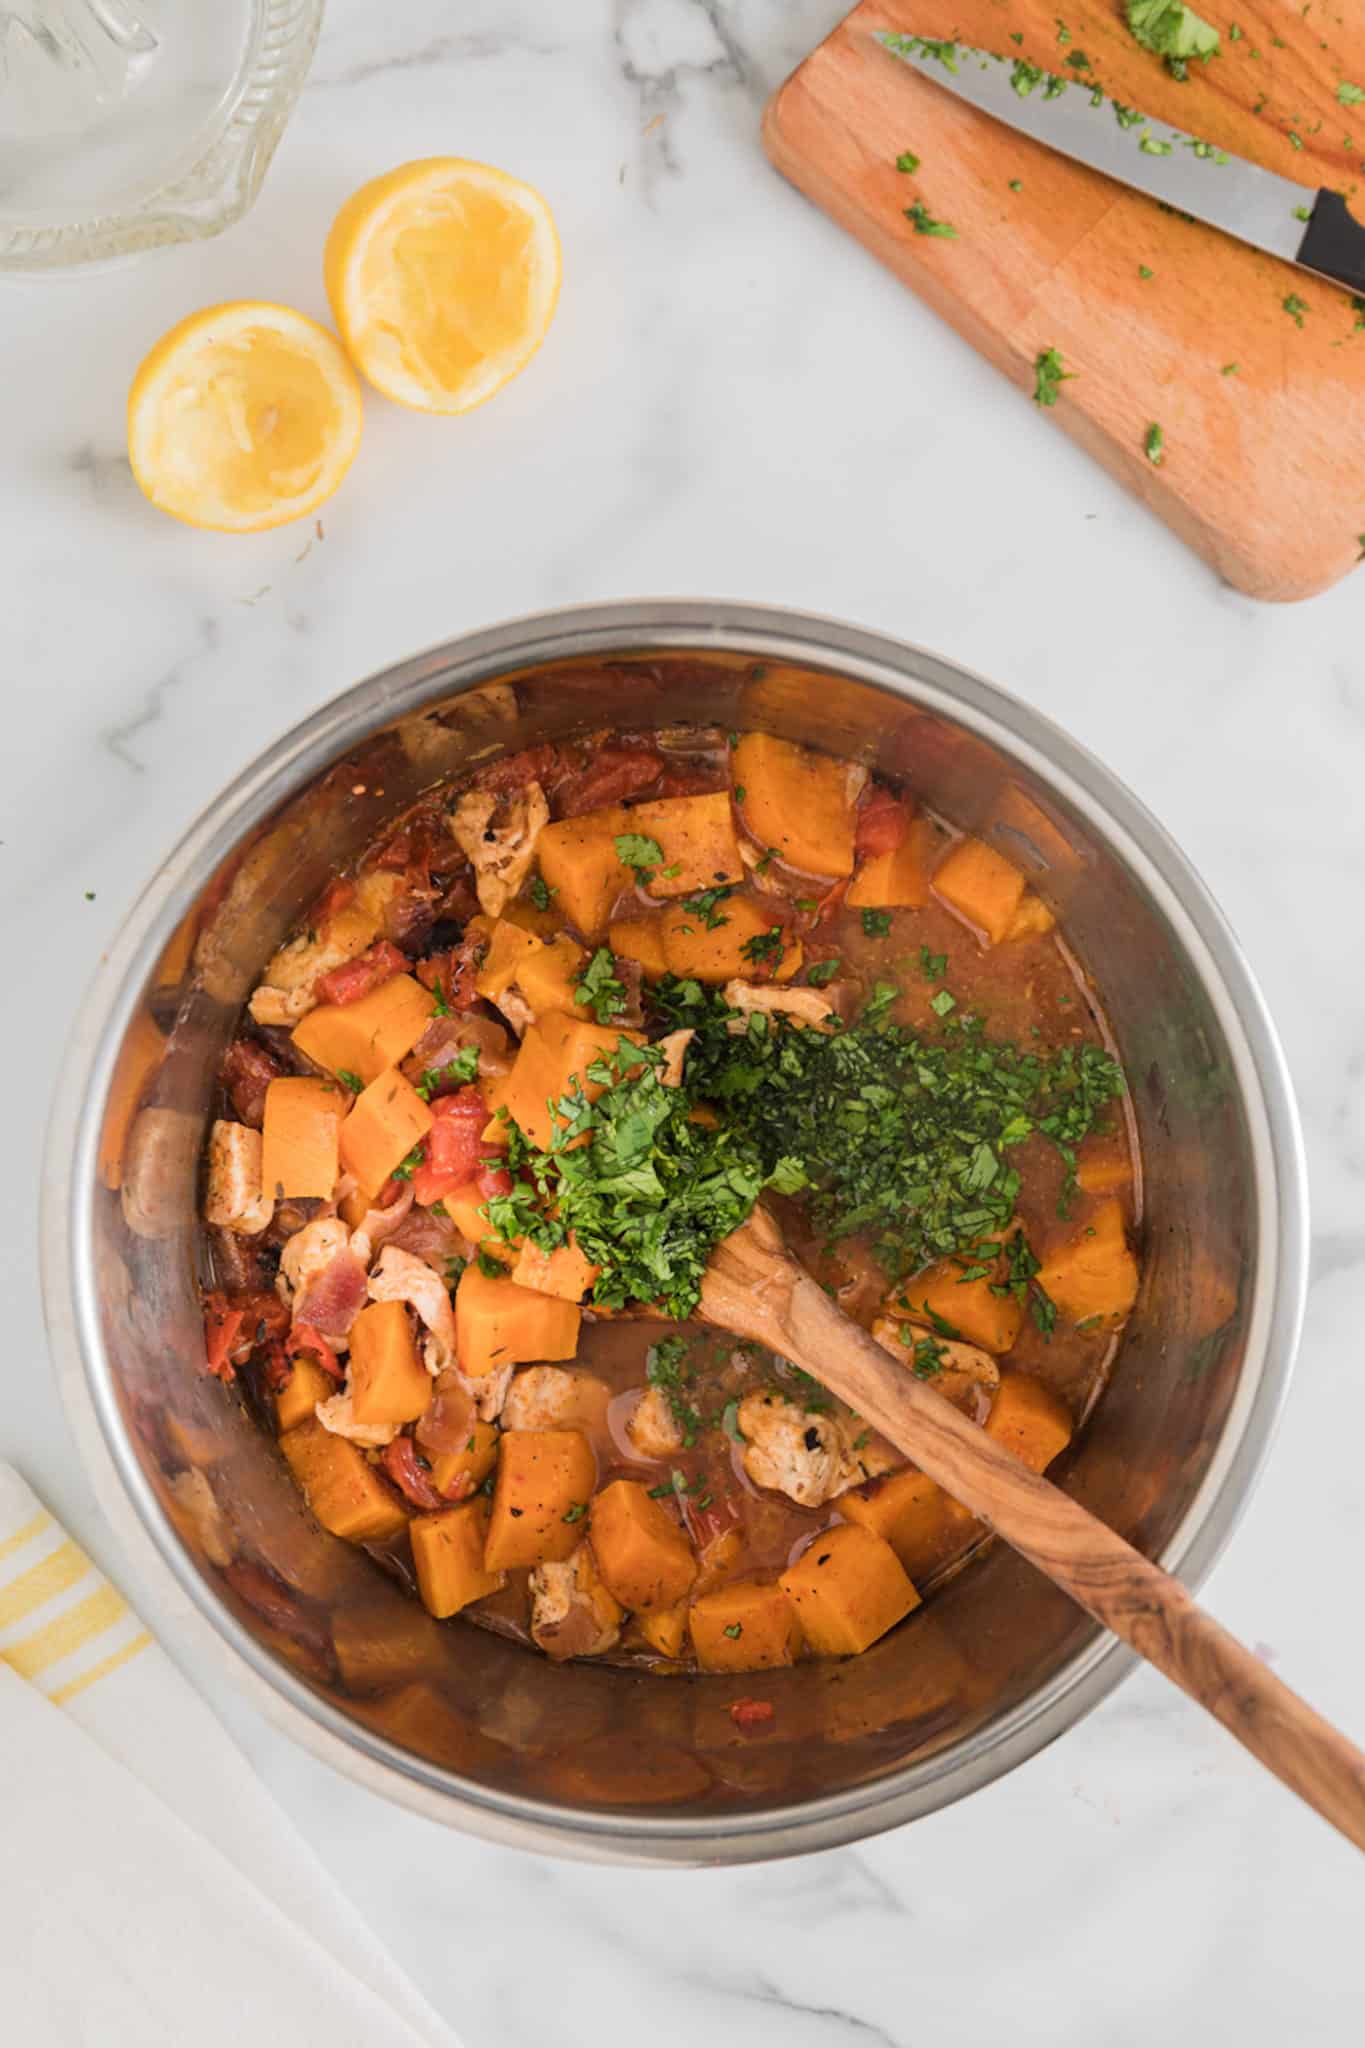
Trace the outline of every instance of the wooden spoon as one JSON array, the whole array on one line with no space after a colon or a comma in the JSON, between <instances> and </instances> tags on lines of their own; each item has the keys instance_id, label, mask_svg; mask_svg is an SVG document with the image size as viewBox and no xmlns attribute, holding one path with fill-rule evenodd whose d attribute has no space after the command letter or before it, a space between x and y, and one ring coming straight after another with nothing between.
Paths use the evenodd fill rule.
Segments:
<instances>
[{"instance_id":1,"label":"wooden spoon","mask_svg":"<svg viewBox=\"0 0 1365 2048\"><path fill-rule=\"evenodd\" d=\"M1083 1607L1203 1706L1280 1780L1355 1844L1365 1850L1365 1756L1194 1602L1180 1583L1043 1477L1033 1472L904 1367L843 1313L787 1251L773 1219L757 1208L747 1223L716 1247L705 1275L699 1313L707 1322L773 1350L820 1381Z\"/></svg>"}]
</instances>

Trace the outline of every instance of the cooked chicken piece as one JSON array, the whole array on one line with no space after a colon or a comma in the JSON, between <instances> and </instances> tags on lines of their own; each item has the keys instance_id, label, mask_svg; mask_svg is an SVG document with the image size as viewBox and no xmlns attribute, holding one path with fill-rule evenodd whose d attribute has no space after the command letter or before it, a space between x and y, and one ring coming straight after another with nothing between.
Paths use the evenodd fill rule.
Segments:
<instances>
[{"instance_id":1,"label":"cooked chicken piece","mask_svg":"<svg viewBox=\"0 0 1365 2048\"><path fill-rule=\"evenodd\" d=\"M983 1422L1000 1383L999 1365L990 1354L966 1342L936 1338L932 1331L900 1317L882 1315L873 1322L871 1335L902 1364L914 1372L915 1376L963 1410L972 1419Z\"/></svg>"},{"instance_id":2,"label":"cooked chicken piece","mask_svg":"<svg viewBox=\"0 0 1365 2048\"><path fill-rule=\"evenodd\" d=\"M555 1660L600 1655L618 1643L623 1610L601 1582L588 1542L584 1542L565 1561L542 1563L530 1573L531 1633L537 1645Z\"/></svg>"},{"instance_id":3,"label":"cooked chicken piece","mask_svg":"<svg viewBox=\"0 0 1365 2048\"><path fill-rule=\"evenodd\" d=\"M433 1376L455 1363L455 1322L451 1299L441 1275L422 1259L389 1243L384 1248L367 1284L371 1301L402 1301L414 1309L430 1335L430 1342L424 1346L424 1359Z\"/></svg>"},{"instance_id":4,"label":"cooked chicken piece","mask_svg":"<svg viewBox=\"0 0 1365 2048\"><path fill-rule=\"evenodd\" d=\"M497 918L515 895L528 875L539 835L549 819L548 805L539 783L531 782L501 798L491 791L469 790L459 799L449 817L450 830L474 868L479 904L487 915ZM502 822L495 827L493 819L500 814Z\"/></svg>"},{"instance_id":5,"label":"cooked chicken piece","mask_svg":"<svg viewBox=\"0 0 1365 2048\"><path fill-rule=\"evenodd\" d=\"M635 1450L643 1459L663 1461L672 1457L684 1448L684 1433L662 1388L649 1386L643 1394L626 1424L626 1433Z\"/></svg>"},{"instance_id":6,"label":"cooked chicken piece","mask_svg":"<svg viewBox=\"0 0 1365 2048\"><path fill-rule=\"evenodd\" d=\"M464 1374L457 1366L447 1365L442 1368L440 1347L433 1336L424 1341L423 1354L427 1369L436 1377L443 1369L449 1371L474 1404L476 1414L484 1421L494 1421L502 1417L515 1370L511 1364L489 1374L471 1377Z\"/></svg>"},{"instance_id":7,"label":"cooked chicken piece","mask_svg":"<svg viewBox=\"0 0 1365 2048\"><path fill-rule=\"evenodd\" d=\"M282 1250L277 1289L288 1306L306 1292L311 1283L322 1275L340 1255L349 1252L350 1234L345 1223L338 1216L325 1216L308 1223L287 1240Z\"/></svg>"},{"instance_id":8,"label":"cooked chicken piece","mask_svg":"<svg viewBox=\"0 0 1365 2048\"><path fill-rule=\"evenodd\" d=\"M292 1026L317 1005L316 985L321 977L362 954L380 935L385 911L402 886L402 876L396 873L377 870L358 879L354 896L321 927L303 931L274 954L248 1006L253 1019L263 1025Z\"/></svg>"},{"instance_id":9,"label":"cooked chicken piece","mask_svg":"<svg viewBox=\"0 0 1365 2048\"><path fill-rule=\"evenodd\" d=\"M567 1429L591 1430L604 1428L610 1391L603 1380L588 1372L548 1365L528 1367L516 1373L500 1413L503 1429L542 1430Z\"/></svg>"},{"instance_id":10,"label":"cooked chicken piece","mask_svg":"<svg viewBox=\"0 0 1365 2048\"><path fill-rule=\"evenodd\" d=\"M817 1507L858 1481L862 1475L839 1420L831 1414L813 1413L770 1389L747 1395L738 1409L738 1426L745 1440L742 1463L753 1483L781 1492L801 1506Z\"/></svg>"},{"instance_id":11,"label":"cooked chicken piece","mask_svg":"<svg viewBox=\"0 0 1365 2048\"><path fill-rule=\"evenodd\" d=\"M344 1390L315 1405L316 1418L325 1429L363 1447L374 1448L386 1446L399 1434L399 1424L362 1424L354 1421L352 1396L348 1385Z\"/></svg>"},{"instance_id":12,"label":"cooked chicken piece","mask_svg":"<svg viewBox=\"0 0 1365 2048\"><path fill-rule=\"evenodd\" d=\"M658 1076L662 1086L681 1087L687 1050L696 1035L695 1029L680 1029L665 1036L657 1042L656 1050L663 1055L664 1063L658 1070Z\"/></svg>"},{"instance_id":13,"label":"cooked chicken piece","mask_svg":"<svg viewBox=\"0 0 1365 2048\"><path fill-rule=\"evenodd\" d=\"M514 983L495 998L495 1006L518 1037L523 1037L529 1025L535 1022L535 1014L518 987Z\"/></svg>"},{"instance_id":14,"label":"cooked chicken piece","mask_svg":"<svg viewBox=\"0 0 1365 2048\"><path fill-rule=\"evenodd\" d=\"M793 1023L827 1031L832 1030L847 996L847 985L834 983L824 990L753 985L740 980L732 980L724 985L724 998L731 1008L743 1013L729 1021L727 1028L733 1034L743 1034L746 1016L756 1012L789 1017Z\"/></svg>"},{"instance_id":15,"label":"cooked chicken piece","mask_svg":"<svg viewBox=\"0 0 1365 2048\"><path fill-rule=\"evenodd\" d=\"M247 1235L256 1235L270 1224L275 1204L262 1192L262 1140L260 1132L244 1124L218 1119L212 1125L209 1141L207 1183L203 1212L206 1223Z\"/></svg>"}]
</instances>

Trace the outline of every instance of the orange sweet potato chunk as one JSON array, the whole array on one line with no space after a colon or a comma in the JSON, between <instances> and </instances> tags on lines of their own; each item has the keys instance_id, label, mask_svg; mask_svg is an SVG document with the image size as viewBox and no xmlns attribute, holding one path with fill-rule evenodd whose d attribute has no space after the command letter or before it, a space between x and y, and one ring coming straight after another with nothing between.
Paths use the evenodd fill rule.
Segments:
<instances>
[{"instance_id":1,"label":"orange sweet potato chunk","mask_svg":"<svg viewBox=\"0 0 1365 2048\"><path fill-rule=\"evenodd\" d=\"M702 914L684 904L667 913L661 923L661 939L667 970L679 977L717 985L733 978L789 981L800 968L803 956L800 940L788 939L776 973L769 978L767 960L759 966L745 954L746 945L771 931L776 921L770 912L745 896L735 896L715 906L715 922L709 929Z\"/></svg>"},{"instance_id":2,"label":"orange sweet potato chunk","mask_svg":"<svg viewBox=\"0 0 1365 2048\"><path fill-rule=\"evenodd\" d=\"M923 908L930 900L930 860L938 835L931 821L916 817L911 821L902 843L890 852L870 858L862 864L849 888L845 901L850 907L899 908Z\"/></svg>"},{"instance_id":3,"label":"orange sweet potato chunk","mask_svg":"<svg viewBox=\"0 0 1365 2048\"><path fill-rule=\"evenodd\" d=\"M937 1262L906 1281L895 1297L895 1304L912 1318L936 1327L935 1318L949 1325L961 1337L997 1355L1009 1351L1018 1337L1024 1314L1023 1305L1012 1295L996 1295L991 1288L999 1282L995 1270L984 1277L963 1281L964 1265L950 1259Z\"/></svg>"},{"instance_id":4,"label":"orange sweet potato chunk","mask_svg":"<svg viewBox=\"0 0 1365 2048\"><path fill-rule=\"evenodd\" d=\"M1097 1317L1107 1324L1119 1323L1131 1309L1137 1293L1139 1278L1137 1262L1128 1245L1120 1201L1112 1197L1097 1203L1088 1224L1046 1259L1036 1279L1063 1315L1076 1324Z\"/></svg>"},{"instance_id":5,"label":"orange sweet potato chunk","mask_svg":"<svg viewBox=\"0 0 1365 2048\"><path fill-rule=\"evenodd\" d=\"M404 1059L426 1030L435 1008L435 997L411 976L400 973L355 1002L342 1005L322 1005L308 1013L293 1030L292 1039L307 1056L334 1073L351 1072L367 1084Z\"/></svg>"},{"instance_id":6,"label":"orange sweet potato chunk","mask_svg":"<svg viewBox=\"0 0 1365 2048\"><path fill-rule=\"evenodd\" d=\"M439 1619L449 1617L475 1601L500 1589L506 1580L503 1571L486 1567L484 1556L488 1519L485 1503L479 1499L414 1518L410 1532L413 1557L421 1597L430 1614Z\"/></svg>"},{"instance_id":7,"label":"orange sweet potato chunk","mask_svg":"<svg viewBox=\"0 0 1365 2048\"><path fill-rule=\"evenodd\" d=\"M488 1570L501 1570L566 1560L582 1539L584 1515L596 1481L596 1460L586 1436L575 1430L521 1431L503 1432L484 1558Z\"/></svg>"},{"instance_id":8,"label":"orange sweet potato chunk","mask_svg":"<svg viewBox=\"0 0 1365 2048\"><path fill-rule=\"evenodd\" d=\"M634 1619L634 1627L647 1646L663 1657L674 1660L681 1657L688 1633L688 1609L685 1601L681 1601L672 1606L641 1611Z\"/></svg>"},{"instance_id":9,"label":"orange sweet potato chunk","mask_svg":"<svg viewBox=\"0 0 1365 2048\"><path fill-rule=\"evenodd\" d=\"M602 1084L588 1079L588 1068L605 1052L613 1051L622 1037L638 1044L640 1034L599 1025L552 1011L527 1028L511 1071L499 1091L501 1105L534 1143L547 1148L557 1127L550 1104L557 1104L575 1078L590 1102L602 1093Z\"/></svg>"},{"instance_id":10,"label":"orange sweet potato chunk","mask_svg":"<svg viewBox=\"0 0 1365 2048\"><path fill-rule=\"evenodd\" d=\"M539 1017L552 1010L582 1017L586 1012L580 1001L576 984L589 956L569 935L561 933L524 962L516 978L517 984L534 1014Z\"/></svg>"},{"instance_id":11,"label":"orange sweet potato chunk","mask_svg":"<svg viewBox=\"0 0 1365 2048\"><path fill-rule=\"evenodd\" d=\"M818 1656L859 1655L920 1603L918 1594L889 1543L854 1522L830 1528L818 1535L779 1581L793 1604L807 1646Z\"/></svg>"},{"instance_id":12,"label":"orange sweet potato chunk","mask_svg":"<svg viewBox=\"0 0 1365 2048\"><path fill-rule=\"evenodd\" d=\"M1072 1416L1061 1400L1039 1381L1017 1372L1003 1374L985 1426L986 1433L1035 1471L1042 1472L1069 1443L1073 1430Z\"/></svg>"},{"instance_id":13,"label":"orange sweet potato chunk","mask_svg":"<svg viewBox=\"0 0 1365 2048\"><path fill-rule=\"evenodd\" d=\"M560 1361L575 1357L582 1314L577 1304L517 1284L510 1276L490 1276L481 1271L477 1262L472 1262L460 1276L455 1297L456 1349L461 1370L469 1377L481 1377L519 1363Z\"/></svg>"},{"instance_id":14,"label":"orange sweet potato chunk","mask_svg":"<svg viewBox=\"0 0 1365 2048\"><path fill-rule=\"evenodd\" d=\"M272 1080L266 1090L262 1139L262 1186L265 1194L279 1198L331 1198L340 1174L339 1136L347 1098L336 1083L320 1078L287 1076Z\"/></svg>"},{"instance_id":15,"label":"orange sweet potato chunk","mask_svg":"<svg viewBox=\"0 0 1365 2048\"><path fill-rule=\"evenodd\" d=\"M541 878L555 894L555 908L583 937L594 941L602 935L616 901L632 887L633 876L620 861L615 845L616 835L635 829L630 811L614 806L544 826L536 843L536 856Z\"/></svg>"},{"instance_id":16,"label":"orange sweet potato chunk","mask_svg":"<svg viewBox=\"0 0 1365 2048\"><path fill-rule=\"evenodd\" d=\"M475 983L477 994L495 1003L545 949L544 941L524 926L507 918L500 918L494 925Z\"/></svg>"},{"instance_id":17,"label":"orange sweet potato chunk","mask_svg":"<svg viewBox=\"0 0 1365 2048\"><path fill-rule=\"evenodd\" d=\"M785 1666L795 1662L802 1646L801 1630L793 1604L781 1584L737 1579L695 1600L688 1617L692 1645L701 1669L717 1672L741 1672Z\"/></svg>"},{"instance_id":18,"label":"orange sweet potato chunk","mask_svg":"<svg viewBox=\"0 0 1365 2048\"><path fill-rule=\"evenodd\" d=\"M699 890L741 881L744 871L729 792L724 790L714 793L656 800L631 807L629 829L655 841L661 849L662 861L646 885L648 895L658 898L680 897Z\"/></svg>"},{"instance_id":19,"label":"orange sweet potato chunk","mask_svg":"<svg viewBox=\"0 0 1365 2048\"><path fill-rule=\"evenodd\" d=\"M774 849L782 861L806 873L830 878L853 874L858 775L849 762L761 733L746 733L732 751L732 775L737 802L746 827L761 847Z\"/></svg>"},{"instance_id":20,"label":"orange sweet potato chunk","mask_svg":"<svg viewBox=\"0 0 1365 2048\"><path fill-rule=\"evenodd\" d=\"M340 1162L358 1180L362 1194L373 1199L397 1168L429 1132L433 1122L433 1113L401 1071L393 1067L381 1074L358 1095L340 1130Z\"/></svg>"},{"instance_id":21,"label":"orange sweet potato chunk","mask_svg":"<svg viewBox=\"0 0 1365 2048\"><path fill-rule=\"evenodd\" d=\"M838 1497L835 1504L844 1516L889 1543L911 1580L927 1577L968 1544L981 1528L974 1518L933 1480L917 1469L909 1468L877 1478Z\"/></svg>"},{"instance_id":22,"label":"orange sweet potato chunk","mask_svg":"<svg viewBox=\"0 0 1365 2048\"><path fill-rule=\"evenodd\" d=\"M681 1527L639 1482L620 1478L606 1487L592 1502L590 1532L592 1547L602 1581L622 1606L636 1611L672 1607L685 1598L696 1576L697 1566L692 1547Z\"/></svg>"},{"instance_id":23,"label":"orange sweet potato chunk","mask_svg":"<svg viewBox=\"0 0 1365 2048\"><path fill-rule=\"evenodd\" d=\"M406 1526L407 1514L397 1495L370 1464L357 1444L328 1432L314 1417L291 1429L280 1440L280 1448L317 1521L331 1533L354 1542L378 1541L398 1533Z\"/></svg>"},{"instance_id":24,"label":"orange sweet potato chunk","mask_svg":"<svg viewBox=\"0 0 1365 2048\"><path fill-rule=\"evenodd\" d=\"M613 952L620 957L638 964L647 978L659 979L669 970L663 944L661 919L652 917L616 919L609 926L608 941Z\"/></svg>"},{"instance_id":25,"label":"orange sweet potato chunk","mask_svg":"<svg viewBox=\"0 0 1365 2048\"><path fill-rule=\"evenodd\" d=\"M523 1241L512 1276L517 1285L573 1303L580 1303L602 1269L588 1260L572 1237L567 1243L546 1254L528 1240Z\"/></svg>"},{"instance_id":26,"label":"orange sweet potato chunk","mask_svg":"<svg viewBox=\"0 0 1365 2048\"><path fill-rule=\"evenodd\" d=\"M281 1436L313 1417L318 1403L331 1397L337 1390L336 1382L306 1354L294 1358L290 1377L276 1392L274 1398L277 1426Z\"/></svg>"},{"instance_id":27,"label":"orange sweet potato chunk","mask_svg":"<svg viewBox=\"0 0 1365 2048\"><path fill-rule=\"evenodd\" d=\"M431 1458L432 1484L438 1492L453 1499L472 1494L485 1479L497 1460L500 1432L493 1423L476 1418L470 1425L468 1437L453 1451L437 1454Z\"/></svg>"},{"instance_id":28,"label":"orange sweet potato chunk","mask_svg":"<svg viewBox=\"0 0 1365 2048\"><path fill-rule=\"evenodd\" d=\"M1026 887L1024 875L999 853L978 838L968 837L958 841L933 875L933 888L954 910L987 935L989 942L995 945L1008 937Z\"/></svg>"},{"instance_id":29,"label":"orange sweet potato chunk","mask_svg":"<svg viewBox=\"0 0 1365 2048\"><path fill-rule=\"evenodd\" d=\"M405 1305L398 1301L371 1302L359 1311L350 1333L350 1384L354 1417L359 1424L401 1424L421 1418L430 1402L433 1382L418 1354Z\"/></svg>"}]
</instances>

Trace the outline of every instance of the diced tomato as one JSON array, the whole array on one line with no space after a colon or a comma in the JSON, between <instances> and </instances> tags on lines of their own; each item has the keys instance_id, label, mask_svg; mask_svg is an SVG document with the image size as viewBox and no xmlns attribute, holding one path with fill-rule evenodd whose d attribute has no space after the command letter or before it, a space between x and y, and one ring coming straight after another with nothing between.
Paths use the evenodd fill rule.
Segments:
<instances>
[{"instance_id":1,"label":"diced tomato","mask_svg":"<svg viewBox=\"0 0 1365 2048\"><path fill-rule=\"evenodd\" d=\"M432 1101L433 1124L423 1145L424 1158L412 1175L415 1200L426 1207L479 1176L486 1148L481 1134L488 1120L488 1110L478 1089L470 1085Z\"/></svg>"},{"instance_id":2,"label":"diced tomato","mask_svg":"<svg viewBox=\"0 0 1365 2048\"><path fill-rule=\"evenodd\" d=\"M388 940L380 940L357 958L344 964L321 977L317 984L317 992L324 1004L347 1005L368 995L398 974L406 972L409 964L404 954Z\"/></svg>"},{"instance_id":3,"label":"diced tomato","mask_svg":"<svg viewBox=\"0 0 1365 2048\"><path fill-rule=\"evenodd\" d=\"M226 1296L218 1292L211 1292L204 1299L204 1319L206 1354L205 1364L207 1372L225 1381L231 1381L236 1375L229 1356L244 1322L244 1309L230 1305Z\"/></svg>"},{"instance_id":4,"label":"diced tomato","mask_svg":"<svg viewBox=\"0 0 1365 2048\"><path fill-rule=\"evenodd\" d=\"M263 1125L265 1094L270 1082L284 1074L285 1068L267 1049L250 1039L238 1038L230 1047L224 1059L222 1071L223 1079L232 1107L240 1121L259 1130Z\"/></svg>"},{"instance_id":5,"label":"diced tomato","mask_svg":"<svg viewBox=\"0 0 1365 2048\"><path fill-rule=\"evenodd\" d=\"M475 1179L481 1198L486 1201L495 1196L505 1195L511 1192L513 1185L513 1177L504 1166L483 1167Z\"/></svg>"},{"instance_id":6,"label":"diced tomato","mask_svg":"<svg viewBox=\"0 0 1365 2048\"><path fill-rule=\"evenodd\" d=\"M909 825L908 807L887 788L873 784L856 816L855 854L859 860L874 858L894 851L903 841Z\"/></svg>"},{"instance_id":7,"label":"diced tomato","mask_svg":"<svg viewBox=\"0 0 1365 2048\"><path fill-rule=\"evenodd\" d=\"M400 1435L386 1446L381 1457L381 1463L386 1474L400 1489L412 1505L423 1510L435 1510L446 1504L433 1484L429 1471L419 1459L416 1446L410 1436Z\"/></svg>"},{"instance_id":8,"label":"diced tomato","mask_svg":"<svg viewBox=\"0 0 1365 2048\"><path fill-rule=\"evenodd\" d=\"M285 1348L290 1357L305 1353L314 1356L323 1370L340 1382L344 1376L332 1342L310 1323L300 1322L293 1327L286 1342Z\"/></svg>"},{"instance_id":9,"label":"diced tomato","mask_svg":"<svg viewBox=\"0 0 1365 2048\"><path fill-rule=\"evenodd\" d=\"M664 770L663 757L656 751L606 747L599 750L582 770L566 779L557 794L556 809L559 817L570 818L642 794L657 783Z\"/></svg>"},{"instance_id":10,"label":"diced tomato","mask_svg":"<svg viewBox=\"0 0 1365 2048\"><path fill-rule=\"evenodd\" d=\"M745 1734L756 1732L760 1728L765 1728L773 1721L775 1710L772 1702L745 1697L733 1702L730 1709L731 1717L738 1729Z\"/></svg>"},{"instance_id":11,"label":"diced tomato","mask_svg":"<svg viewBox=\"0 0 1365 2048\"><path fill-rule=\"evenodd\" d=\"M276 1395L290 1382L294 1368L285 1344L278 1340L272 1340L267 1349L264 1369L267 1388Z\"/></svg>"}]
</instances>

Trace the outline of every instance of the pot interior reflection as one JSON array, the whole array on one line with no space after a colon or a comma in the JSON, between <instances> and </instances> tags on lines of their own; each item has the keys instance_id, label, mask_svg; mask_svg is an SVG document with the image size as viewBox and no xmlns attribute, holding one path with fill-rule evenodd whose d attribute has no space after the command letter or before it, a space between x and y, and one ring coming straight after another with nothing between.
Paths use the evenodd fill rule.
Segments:
<instances>
[{"instance_id":1,"label":"pot interior reflection","mask_svg":"<svg viewBox=\"0 0 1365 2048\"><path fill-rule=\"evenodd\" d=\"M638 1837L659 1816L741 1824L859 1788L924 1780L924 1806L955 1795L953 1759L1054 1683L1096 1639L1091 1622L1003 1547L981 1555L890 1637L848 1665L812 1663L761 1675L776 1716L763 1736L742 1734L729 1710L755 1679L657 1676L584 1664L558 1666L459 1621L438 1624L359 1553L314 1526L272 1444L234 1392L201 1374L196 1175L215 1068L263 963L332 874L432 782L496 754L613 724L754 727L863 760L1001 848L1056 910L1100 991L1130 1081L1145 1173L1144 1290L1105 1395L1052 1477L1146 1553L1162 1554L1175 1538L1215 1460L1246 1363L1258 1274L1265 1168L1253 1155L1237 1061L1206 983L1139 870L1028 756L989 742L906 679L901 692L809 665L720 649L699 644L555 661L495 673L451 693L433 663L420 708L374 731L251 832L201 890L139 996L100 1115L100 1186L77 1196L97 1280L101 1366L124 1423L124 1438L212 1609L226 1606L264 1652L360 1729L423 1761L457 1823L463 1802L539 1802L570 1853L586 1814L617 1815ZM872 1800L835 1838L879 1825Z\"/></svg>"}]
</instances>

